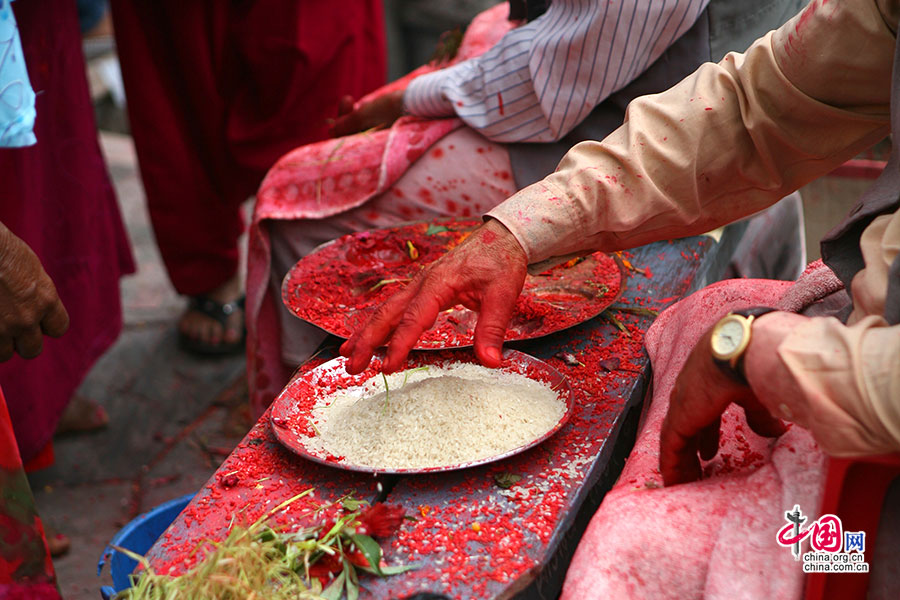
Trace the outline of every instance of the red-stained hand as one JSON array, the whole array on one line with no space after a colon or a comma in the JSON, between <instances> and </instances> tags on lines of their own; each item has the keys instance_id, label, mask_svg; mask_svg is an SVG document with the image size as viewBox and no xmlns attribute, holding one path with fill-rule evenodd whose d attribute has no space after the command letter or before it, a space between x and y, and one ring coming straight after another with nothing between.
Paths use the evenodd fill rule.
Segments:
<instances>
[{"instance_id":1,"label":"red-stained hand","mask_svg":"<svg viewBox=\"0 0 900 600\"><path fill-rule=\"evenodd\" d=\"M781 435L786 429L784 424L769 413L755 396L749 387L723 371L712 359L710 342L712 330L710 329L695 346L678 377L671 394L669 409L661 430L660 447L660 469L666 486L693 481L700 478L701 470L698 454L705 460L713 459L718 450L721 415L733 401L743 407L748 423L756 433L769 437Z\"/></svg>"},{"instance_id":2,"label":"red-stained hand","mask_svg":"<svg viewBox=\"0 0 900 600\"><path fill-rule=\"evenodd\" d=\"M460 245L424 269L405 287L380 306L366 324L341 346L341 354L348 358L347 371L352 374L362 372L368 364L375 349L390 339L382 368L387 374L400 368L421 334L434 323L439 312L459 303L480 313L475 330L474 350L481 363L489 367L498 367L501 361L501 349L507 326L524 283L527 270L527 256L515 237L498 221L490 220L475 231Z\"/></svg>"},{"instance_id":3,"label":"red-stained hand","mask_svg":"<svg viewBox=\"0 0 900 600\"><path fill-rule=\"evenodd\" d=\"M59 337L68 329L69 317L57 293L56 288L35 254L22 240L0 223L0 362L7 360L16 352L24 358L33 358L42 352L43 335Z\"/></svg>"},{"instance_id":4,"label":"red-stained hand","mask_svg":"<svg viewBox=\"0 0 900 600\"><path fill-rule=\"evenodd\" d=\"M404 90L397 90L380 96L354 110L352 97L346 96L340 100L338 111L338 117L332 127L332 136L339 137L356 133L376 127L386 127L391 125L402 115Z\"/></svg>"}]
</instances>

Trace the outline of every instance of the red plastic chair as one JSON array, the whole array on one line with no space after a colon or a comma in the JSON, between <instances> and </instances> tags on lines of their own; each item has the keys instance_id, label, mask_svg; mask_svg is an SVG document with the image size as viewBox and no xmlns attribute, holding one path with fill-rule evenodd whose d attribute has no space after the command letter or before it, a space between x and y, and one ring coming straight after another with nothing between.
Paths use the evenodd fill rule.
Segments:
<instances>
[{"instance_id":1,"label":"red plastic chair","mask_svg":"<svg viewBox=\"0 0 900 600\"><path fill-rule=\"evenodd\" d=\"M900 454L852 459L829 458L820 515L833 514L839 517L846 531L866 531L864 559L871 565L873 556L884 497L890 484L900 475ZM869 582L869 573L809 573L806 580L806 600L847 599L866 598Z\"/></svg>"},{"instance_id":2,"label":"red plastic chair","mask_svg":"<svg viewBox=\"0 0 900 600\"><path fill-rule=\"evenodd\" d=\"M876 179L881 173L886 165L886 161L863 159L851 159L846 162L832 171L828 176L837 177L844 177L856 179Z\"/></svg>"}]
</instances>

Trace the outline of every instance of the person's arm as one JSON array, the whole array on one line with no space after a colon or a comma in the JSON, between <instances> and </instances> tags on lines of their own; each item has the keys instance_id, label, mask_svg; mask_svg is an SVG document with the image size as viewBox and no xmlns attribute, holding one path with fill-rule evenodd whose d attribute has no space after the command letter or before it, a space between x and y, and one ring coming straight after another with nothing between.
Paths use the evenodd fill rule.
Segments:
<instances>
[{"instance_id":1,"label":"person's arm","mask_svg":"<svg viewBox=\"0 0 900 600\"><path fill-rule=\"evenodd\" d=\"M866 266L854 276L851 291L854 308L847 325L832 317L808 317L786 312L774 312L761 316L752 323L750 342L743 359L745 382L726 377L712 361L709 333L696 345L677 379L661 434L660 467L666 484L687 482L699 476L698 450L703 458L711 458L717 451L718 416L733 401L743 406L752 427L763 434L778 433L773 427L756 427L761 423L772 423L773 416L798 423L811 431L821 448L830 454L840 456L866 455L900 452L900 324L890 326L884 318L892 266L897 259L900 242L900 211L875 218L862 233L860 247Z\"/></svg>"},{"instance_id":2,"label":"person's arm","mask_svg":"<svg viewBox=\"0 0 900 600\"><path fill-rule=\"evenodd\" d=\"M729 54L718 64L708 64L665 93L638 98L629 105L626 123L601 142L583 142L570 150L555 173L519 192L487 214L501 221L524 247L530 263L581 252L627 248L667 238L699 234L762 209L816 177L827 172L887 135L891 73L896 22L896 3L855 0L825 3L815 0L805 11L752 45L745 54Z\"/></svg>"},{"instance_id":3,"label":"person's arm","mask_svg":"<svg viewBox=\"0 0 900 600\"><path fill-rule=\"evenodd\" d=\"M568 153L557 172L519 192L487 214L499 223L488 222L503 245L518 244L523 260L530 264L569 254L626 248L673 237L698 234L759 210L883 138L888 130L891 73L898 8L897 0L848 0L826 3L816 0L801 14L754 44L745 55L729 54L719 65L708 64L665 93L636 99L628 108L628 121L602 142L583 142ZM431 325L426 307L464 296L481 281L454 270L460 263L447 260L427 272L429 283L378 313L341 348L356 369L365 366L375 348L388 341L391 355L404 358L416 340L413 336L392 334L399 323L407 324L403 332L423 331ZM511 307L497 301L481 304L479 319L501 324ZM499 349L503 335L475 339L480 358L491 348ZM473 261L491 249L475 243L453 250ZM491 276L499 282L510 278L500 264ZM504 302L515 303L515 296L503 295Z\"/></svg>"},{"instance_id":4,"label":"person's arm","mask_svg":"<svg viewBox=\"0 0 900 600\"><path fill-rule=\"evenodd\" d=\"M833 455L873 454L900 451L900 325L889 326L884 318L887 295L900 245L900 215L899 211L875 218L862 233L859 246L866 266L855 275L850 288L854 309L846 325L833 318L806 318L790 314L767 317L754 325L753 339L757 340L747 354L747 376L755 393L774 415L796 422L811 430L822 448Z\"/></svg>"},{"instance_id":5,"label":"person's arm","mask_svg":"<svg viewBox=\"0 0 900 600\"><path fill-rule=\"evenodd\" d=\"M607 97L636 78L674 42L692 26L709 0L671 0L666 2L639 0L614 3L585 0L554 0L546 12L537 19L506 34L491 50L480 56L417 78L410 83L403 97L403 107L408 114L425 117L457 116L489 139L500 142L545 142L559 140L586 117L589 112Z\"/></svg>"},{"instance_id":6,"label":"person's arm","mask_svg":"<svg viewBox=\"0 0 900 600\"><path fill-rule=\"evenodd\" d=\"M820 447L833 456L848 456L885 454L900 452L900 325L889 326L882 317L870 316L848 327L833 317L810 317L784 312L775 312L758 317L752 325L751 341L743 360L746 383L728 375L712 360L709 332L698 342L678 376L660 435L660 469L666 486L699 479L701 471L698 456L708 460L717 454L720 416L732 402L742 405L751 429L762 435L774 436L784 431L777 418L793 422L810 430Z\"/></svg>"},{"instance_id":7,"label":"person's arm","mask_svg":"<svg viewBox=\"0 0 900 600\"><path fill-rule=\"evenodd\" d=\"M846 456L880 454L900 451L900 325L891 326L881 317L871 315L848 327L834 318L808 318L788 313L775 313L760 318L753 328L753 340L745 360L747 377L754 393L773 415L799 424L810 430L821 448L831 455Z\"/></svg>"}]
</instances>

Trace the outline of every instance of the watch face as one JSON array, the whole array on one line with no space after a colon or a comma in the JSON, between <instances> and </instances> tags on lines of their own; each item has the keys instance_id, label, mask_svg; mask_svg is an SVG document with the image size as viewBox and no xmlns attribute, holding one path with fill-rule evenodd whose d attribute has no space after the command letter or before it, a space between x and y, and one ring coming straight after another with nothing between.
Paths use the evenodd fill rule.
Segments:
<instances>
[{"instance_id":1,"label":"watch face","mask_svg":"<svg viewBox=\"0 0 900 600\"><path fill-rule=\"evenodd\" d=\"M714 352L719 355L725 357L729 356L739 348L744 334L742 323L736 319L730 319L722 322L713 336L712 340L712 344Z\"/></svg>"}]
</instances>

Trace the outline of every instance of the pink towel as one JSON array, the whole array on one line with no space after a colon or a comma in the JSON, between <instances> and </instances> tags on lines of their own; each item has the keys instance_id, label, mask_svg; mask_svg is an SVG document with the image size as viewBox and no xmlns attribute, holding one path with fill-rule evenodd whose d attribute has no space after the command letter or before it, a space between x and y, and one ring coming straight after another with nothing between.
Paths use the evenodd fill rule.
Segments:
<instances>
[{"instance_id":1,"label":"pink towel","mask_svg":"<svg viewBox=\"0 0 900 600\"><path fill-rule=\"evenodd\" d=\"M272 167L260 186L253 222L268 218L282 219L323 218L354 208L387 189L435 142L463 124L458 118L426 120L409 117L398 119L390 129L357 134L299 147L284 156ZM445 67L481 54L495 44L511 27L508 17L508 4L501 4L482 13L472 21L454 59L440 67ZM410 74L371 93L359 102L364 102L394 90L406 87L410 79L438 69L426 64Z\"/></svg>"},{"instance_id":2,"label":"pink towel","mask_svg":"<svg viewBox=\"0 0 900 600\"><path fill-rule=\"evenodd\" d=\"M778 301L777 308L784 311L799 313L813 303L823 299L828 296L843 289L843 284L829 267L820 259L809 264L797 280Z\"/></svg>"},{"instance_id":3,"label":"pink towel","mask_svg":"<svg viewBox=\"0 0 900 600\"><path fill-rule=\"evenodd\" d=\"M788 549L778 546L775 533L785 524L784 513L797 503L812 521L818 514L826 459L809 432L796 425L775 441L755 435L747 426L741 410L733 406L723 415L720 453L704 467L704 480L663 489L659 469L659 435L674 382L695 343L726 312L758 304L799 310L836 289L834 276L820 261L809 266L797 283L762 280L728 280L706 287L664 311L647 333L645 341L654 369L654 394L633 450L620 477L592 519L578 547L564 584L563 600L598 598L661 599L728 598L799 598L803 589L803 571Z\"/></svg>"}]
</instances>

